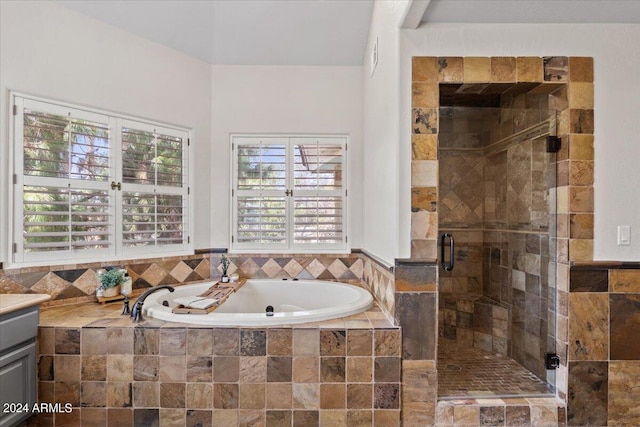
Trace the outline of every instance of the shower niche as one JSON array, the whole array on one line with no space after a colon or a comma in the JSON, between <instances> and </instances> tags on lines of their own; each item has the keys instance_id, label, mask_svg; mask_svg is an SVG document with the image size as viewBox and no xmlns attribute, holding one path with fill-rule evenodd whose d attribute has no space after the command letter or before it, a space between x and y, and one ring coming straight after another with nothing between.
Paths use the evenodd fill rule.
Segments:
<instances>
[{"instance_id":1,"label":"shower niche","mask_svg":"<svg viewBox=\"0 0 640 427\"><path fill-rule=\"evenodd\" d=\"M438 193L438 231L440 239L438 376L440 399L491 396L533 396L554 394L555 388L555 371L546 369L545 358L555 353L556 161L556 112L548 108L548 93L518 93L513 86L510 92L492 96L464 94L464 86L452 88L441 84L438 145L439 174Z\"/></svg>"}]
</instances>

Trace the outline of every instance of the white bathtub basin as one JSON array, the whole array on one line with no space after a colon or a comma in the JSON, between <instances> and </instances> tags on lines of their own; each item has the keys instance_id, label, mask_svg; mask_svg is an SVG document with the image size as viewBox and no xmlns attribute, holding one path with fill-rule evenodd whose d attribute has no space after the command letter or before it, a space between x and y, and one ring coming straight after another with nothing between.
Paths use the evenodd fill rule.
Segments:
<instances>
[{"instance_id":1,"label":"white bathtub basin","mask_svg":"<svg viewBox=\"0 0 640 427\"><path fill-rule=\"evenodd\" d=\"M227 301L209 314L175 314L170 311L176 306L174 298L197 295L203 292L216 282L210 282L176 287L173 293L163 290L158 291L148 297L144 303L143 312L145 316L167 321L215 326L260 326L279 325L321 321L348 316L368 310L373 305L373 298L367 290L348 284L317 280L298 280L249 279L243 287L229 297ZM266 306L274 307L273 316L266 316ZM162 304L167 300L168 306Z\"/></svg>"}]
</instances>

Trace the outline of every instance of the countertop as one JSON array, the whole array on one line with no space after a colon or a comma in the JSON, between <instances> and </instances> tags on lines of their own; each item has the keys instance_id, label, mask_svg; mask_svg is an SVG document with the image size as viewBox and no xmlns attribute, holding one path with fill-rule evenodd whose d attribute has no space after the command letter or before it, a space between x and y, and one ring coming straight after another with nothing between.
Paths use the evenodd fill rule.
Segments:
<instances>
[{"instance_id":1,"label":"countertop","mask_svg":"<svg viewBox=\"0 0 640 427\"><path fill-rule=\"evenodd\" d=\"M0 315L7 314L21 309L30 307L47 301L52 297L47 294L0 294Z\"/></svg>"}]
</instances>

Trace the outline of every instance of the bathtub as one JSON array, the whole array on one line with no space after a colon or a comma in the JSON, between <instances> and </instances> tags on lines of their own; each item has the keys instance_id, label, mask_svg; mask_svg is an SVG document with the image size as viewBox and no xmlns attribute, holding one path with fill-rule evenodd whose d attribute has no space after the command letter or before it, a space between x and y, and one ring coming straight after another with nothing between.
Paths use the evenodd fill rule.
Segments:
<instances>
[{"instance_id":1,"label":"bathtub","mask_svg":"<svg viewBox=\"0 0 640 427\"><path fill-rule=\"evenodd\" d=\"M348 316L368 310L373 305L373 298L367 290L353 285L335 282L316 280L297 280L251 279L215 310L208 314L175 314L170 311L176 306L175 298L200 294L216 282L210 282L176 287L173 293L163 290L151 294L144 302L143 314L149 317L172 322L219 326L258 326L281 325L323 321ZM272 316L266 316L266 306L272 306L274 311Z\"/></svg>"}]
</instances>

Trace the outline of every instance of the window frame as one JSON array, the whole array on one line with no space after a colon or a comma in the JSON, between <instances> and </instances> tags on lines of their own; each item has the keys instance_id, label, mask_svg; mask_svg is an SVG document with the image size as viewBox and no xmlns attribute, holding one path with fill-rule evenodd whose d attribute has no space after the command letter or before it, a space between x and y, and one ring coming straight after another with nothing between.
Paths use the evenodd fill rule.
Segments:
<instances>
[{"instance_id":1,"label":"window frame","mask_svg":"<svg viewBox=\"0 0 640 427\"><path fill-rule=\"evenodd\" d=\"M191 255L195 252L192 240L194 225L193 197L190 188L194 180L194 151L191 146L192 130L188 128L120 113L12 91L9 95L10 105L8 165L7 177L8 187L7 197L9 202L5 211L8 221L6 242L8 242L5 262L8 268L36 266L118 261L130 259L144 255L165 257ZM104 182L90 181L89 187L93 188L99 186L107 187L109 192L109 240L111 244L107 249L83 251L79 250L24 252L23 224L24 192L24 122L23 117L25 102L47 104L47 113L59 112L66 116L69 110L73 111L73 117L85 119L107 118L109 134L109 178ZM185 138L184 155L182 160L184 185L176 188L183 189L184 195L183 203L184 241L181 245L126 247L122 245L122 233L123 213L122 202L124 189L132 184L122 183L122 131L125 123L136 123L138 130L157 129L159 134L166 130L170 135L179 134ZM121 182L123 190L112 190L110 186L111 181ZM81 183L84 180L74 180L67 178L58 179Z\"/></svg>"},{"instance_id":2,"label":"window frame","mask_svg":"<svg viewBox=\"0 0 640 427\"><path fill-rule=\"evenodd\" d=\"M229 229L229 252L239 254L253 253L257 254L268 253L281 253L285 254L298 253L314 253L343 254L351 252L349 237L350 232L348 195L350 170L348 154L349 136L345 134L300 134L296 133L286 134L279 133L275 134L264 133L256 134L239 133L230 135L230 155L231 159L230 178L229 209L231 222ZM343 168L342 185L341 190L322 190L329 192L340 192L342 204L342 240L340 245L335 247L320 247L316 244L294 244L294 196L286 196L286 243L282 245L266 245L262 247L252 247L248 245L239 245L236 239L237 230L238 166L238 156L237 152L239 141L246 139L261 139L274 140L273 144L285 144L286 182L285 187L289 189L294 187L294 175L295 147L303 140L334 140L333 144L341 146L342 164ZM274 142L278 139L282 142ZM261 190L255 190L257 194Z\"/></svg>"}]
</instances>

